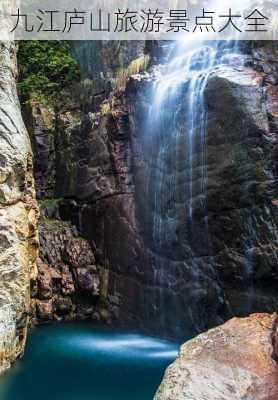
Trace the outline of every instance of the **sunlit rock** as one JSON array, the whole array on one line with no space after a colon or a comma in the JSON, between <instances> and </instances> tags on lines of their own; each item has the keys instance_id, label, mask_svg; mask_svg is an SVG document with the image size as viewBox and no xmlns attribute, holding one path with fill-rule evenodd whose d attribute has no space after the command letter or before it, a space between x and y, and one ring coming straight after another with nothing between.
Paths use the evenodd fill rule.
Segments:
<instances>
[{"instance_id":1,"label":"sunlit rock","mask_svg":"<svg viewBox=\"0 0 278 400\"><path fill-rule=\"evenodd\" d=\"M275 315L256 314L244 319L234 319L219 327L201 335L182 346L178 358L168 369L161 385L156 395L155 400L258 400L274 400L278 398L278 366L272 357L273 348L271 340Z\"/></svg>"},{"instance_id":2,"label":"sunlit rock","mask_svg":"<svg viewBox=\"0 0 278 400\"><path fill-rule=\"evenodd\" d=\"M0 372L6 369L23 351L25 343L30 311L30 279L35 277L36 273L35 263L37 255L38 244L37 235L37 210L33 186L32 165L32 156L29 138L22 120L19 103L17 97L15 83L16 70L15 57L15 47L11 42L0 43L0 189Z\"/></svg>"}]
</instances>

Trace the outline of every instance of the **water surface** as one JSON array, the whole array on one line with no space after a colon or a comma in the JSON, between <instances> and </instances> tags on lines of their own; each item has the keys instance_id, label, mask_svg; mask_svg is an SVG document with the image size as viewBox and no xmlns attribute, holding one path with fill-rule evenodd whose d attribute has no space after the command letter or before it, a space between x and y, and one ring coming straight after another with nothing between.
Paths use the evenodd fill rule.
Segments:
<instances>
[{"instance_id":1,"label":"water surface","mask_svg":"<svg viewBox=\"0 0 278 400\"><path fill-rule=\"evenodd\" d=\"M0 400L151 400L162 378L165 369L175 358L178 348L178 344L143 335L99 328L86 324L41 327L34 329L30 336L24 358L15 365L5 376L0 379Z\"/></svg>"}]
</instances>

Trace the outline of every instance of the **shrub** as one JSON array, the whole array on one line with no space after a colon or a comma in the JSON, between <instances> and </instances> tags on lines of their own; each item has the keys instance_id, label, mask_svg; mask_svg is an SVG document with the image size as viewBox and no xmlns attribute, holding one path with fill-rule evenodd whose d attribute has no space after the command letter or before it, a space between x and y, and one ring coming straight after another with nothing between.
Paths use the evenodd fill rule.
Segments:
<instances>
[{"instance_id":1,"label":"shrub","mask_svg":"<svg viewBox=\"0 0 278 400\"><path fill-rule=\"evenodd\" d=\"M18 87L20 96L26 101L38 102L47 105L56 106L61 102L64 97L64 91L73 83L80 79L80 73L77 61L72 57L69 43L62 41L21 41L19 44L18 56L19 72L19 80Z\"/></svg>"}]
</instances>

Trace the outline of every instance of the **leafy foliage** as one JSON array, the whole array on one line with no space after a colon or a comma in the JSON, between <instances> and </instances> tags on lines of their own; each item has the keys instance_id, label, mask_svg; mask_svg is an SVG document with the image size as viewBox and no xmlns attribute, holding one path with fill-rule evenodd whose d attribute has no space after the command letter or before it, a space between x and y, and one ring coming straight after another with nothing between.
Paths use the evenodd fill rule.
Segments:
<instances>
[{"instance_id":1,"label":"leafy foliage","mask_svg":"<svg viewBox=\"0 0 278 400\"><path fill-rule=\"evenodd\" d=\"M56 106L61 102L64 95L64 91L72 84L80 79L80 73L77 61L72 57L69 44L64 41L21 41L19 44L18 58L19 70L19 81L18 86L20 94L23 98L29 101L36 101Z\"/></svg>"}]
</instances>

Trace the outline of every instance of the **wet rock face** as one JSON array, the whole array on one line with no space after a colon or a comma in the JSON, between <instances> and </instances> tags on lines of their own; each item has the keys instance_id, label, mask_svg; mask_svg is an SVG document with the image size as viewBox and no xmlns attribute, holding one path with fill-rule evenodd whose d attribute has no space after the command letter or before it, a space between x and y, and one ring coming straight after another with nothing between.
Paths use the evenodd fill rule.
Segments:
<instances>
[{"instance_id":1,"label":"wet rock face","mask_svg":"<svg viewBox=\"0 0 278 400\"><path fill-rule=\"evenodd\" d=\"M33 284L32 294L35 319L35 323L43 323L53 321L63 321L89 319L99 318L96 308L100 295L100 276L92 249L88 242L84 239L80 238L75 228L69 224L65 224L58 220L46 220L40 224L40 252L38 262L38 278Z\"/></svg>"},{"instance_id":2,"label":"wet rock face","mask_svg":"<svg viewBox=\"0 0 278 400\"><path fill-rule=\"evenodd\" d=\"M59 210L62 220L71 220L84 237L95 242L97 250L96 257L99 264L103 266L106 276L102 285L103 296L106 300L108 308L119 322L124 324L135 319L136 326L143 325L145 320L141 286L141 279L147 279L146 258L144 251L144 246L138 227L134 194L133 174L132 170L133 156L130 136L129 117L126 105L121 96L113 99L113 115L109 114L105 116L92 114L85 118L81 124L70 130L71 134L61 134L58 144L58 152L57 197L75 198L70 201L66 199L60 203ZM140 316L133 310L140 308ZM66 173L70 170L71 174Z\"/></svg>"},{"instance_id":3,"label":"wet rock face","mask_svg":"<svg viewBox=\"0 0 278 400\"><path fill-rule=\"evenodd\" d=\"M162 383L156 395L154 400L198 400L202 399L211 400L219 399L224 400L232 400L236 398L240 400L275 400L278 396L277 374L278 370L277 363L271 358L272 350L271 335L275 315L257 314L241 319L234 319L219 327L201 335L182 346L178 358L167 370Z\"/></svg>"},{"instance_id":4,"label":"wet rock face","mask_svg":"<svg viewBox=\"0 0 278 400\"><path fill-rule=\"evenodd\" d=\"M96 245L96 263L104 267L99 291L114 319L124 324L131 323L156 333L177 337L191 337L236 315L242 316L259 311L271 312L277 309L277 216L277 147L277 56L273 47L265 44L249 49L248 66L241 68L222 68L215 71L208 80L204 96L207 113L206 151L204 164L203 142L196 140L192 154L192 216L188 212L190 198L188 188L191 173L189 168L188 141L189 122L186 118L186 94L189 89L189 81L182 84L176 94L175 100L163 112L164 124L159 132L154 132L154 123L148 131L145 124L152 103L153 76L142 75L133 77L129 82L125 93L114 91L108 109L98 113L94 102L90 100L89 112L66 112L59 116L60 123L54 142L55 164L55 175L52 185L53 196L60 199L59 212L63 220L72 222L83 237ZM48 169L52 162L51 156L49 164L38 168L38 183ZM78 51L80 61L87 50L87 44L83 44ZM204 165L206 170L206 197L202 191ZM52 153L51 146L47 146L47 158ZM96 71L84 71L93 78ZM181 130L181 135L175 136L176 129Z\"/></svg>"},{"instance_id":5,"label":"wet rock face","mask_svg":"<svg viewBox=\"0 0 278 400\"><path fill-rule=\"evenodd\" d=\"M138 41L74 41L72 44L73 54L78 61L80 66L83 83L83 87L84 93L81 93L81 98L85 105L87 110L95 112L99 107L102 101L106 99L111 91L115 86L117 76L121 70L127 68L129 63L144 53L144 42Z\"/></svg>"},{"instance_id":6,"label":"wet rock face","mask_svg":"<svg viewBox=\"0 0 278 400\"><path fill-rule=\"evenodd\" d=\"M105 304L100 307L100 318L108 321L110 312L119 321L123 322L136 320L136 326L144 324L144 309L140 280L144 279L146 263L142 240L139 233L135 211L134 188L132 172L132 151L130 139L129 116L127 108L122 96L113 98L113 114L89 113L82 114L66 112L59 116L59 129L55 131L54 156L52 157L52 131L47 131L46 114L42 109L40 113L33 112L28 124L33 132L33 142L36 162L35 175L37 191L41 200L50 197L59 198L59 211L52 207L47 207L46 211L48 218L61 218L65 221L71 221L81 235L95 246L96 265L102 265L100 280L101 298ZM67 296L67 300L73 297L81 299L85 296L82 288L94 286L88 264L87 268L80 269L76 266L76 276L79 280L79 285L75 285L75 294ZM50 299L42 299L37 293L38 301L39 315L47 315L43 319L53 318L53 310L50 305ZM55 242L53 235L47 242L41 232L40 244L42 254L46 246L51 248L51 240ZM64 312L63 319L79 318L69 304L68 311ZM140 305L140 317L133 312ZM57 261L49 264L57 270ZM69 242L65 242L62 247L67 248ZM44 261L44 268L50 263ZM42 274L39 267L39 281ZM90 303L86 295L85 302ZM42 138L44 146L40 145ZM43 163L48 157L48 163ZM55 178L50 181L51 175ZM124 295L127 290L129 295ZM135 294L140 293L140 298ZM51 143L51 146L44 145Z\"/></svg>"},{"instance_id":7,"label":"wet rock face","mask_svg":"<svg viewBox=\"0 0 278 400\"><path fill-rule=\"evenodd\" d=\"M65 130L62 130L58 136L56 148L57 159L56 186L55 192L57 197L62 198L68 197L76 199L80 201L96 202L101 199L116 195L129 195L132 191L132 178L130 169L131 155L131 150L128 135L128 116L127 111L120 109L118 118L114 118L110 115L101 117L92 113L84 116L84 119L74 125L65 125Z\"/></svg>"},{"instance_id":8,"label":"wet rock face","mask_svg":"<svg viewBox=\"0 0 278 400\"><path fill-rule=\"evenodd\" d=\"M220 323L234 314L242 317L253 311L275 311L278 305L275 287L277 283L277 249L278 241L277 218L277 133L276 86L270 83L275 71L274 57L272 53L271 68L264 73L254 66L241 68L224 67L211 74L205 89L205 106L207 110L206 150L206 193L204 197L203 162L202 143L196 139L192 153L192 173L188 157L188 124L185 97L189 87L187 82L180 86L174 99L163 110L163 123L157 131L154 123L148 126L145 117L152 104L151 90L153 84L151 80L137 79L130 83L127 101L131 104L132 138L135 144L134 172L136 201L136 211L149 261L146 268L154 283L148 289L148 296L156 305L150 318L157 327L162 325L169 335L190 337ZM192 174L192 215L190 215L188 184ZM265 69L269 61L265 55ZM181 131L180 135L175 135L175 131ZM178 315L179 323L174 322Z\"/></svg>"},{"instance_id":9,"label":"wet rock face","mask_svg":"<svg viewBox=\"0 0 278 400\"><path fill-rule=\"evenodd\" d=\"M208 162L209 166L208 181L208 220L212 251L217 255L214 259L229 303L235 312L244 315L249 309L255 311L273 311L277 309L277 302L275 294L275 287L277 279L277 263L276 259L278 239L276 199L278 195L277 191L276 156L278 140L277 133L277 122L269 108L269 103L265 96L266 92L275 88L263 85L265 77L250 69L239 74L235 71L225 71L211 78L207 90L208 114ZM227 142L227 132L230 137ZM233 111L229 117L229 110ZM226 115L224 119L223 109Z\"/></svg>"},{"instance_id":10,"label":"wet rock face","mask_svg":"<svg viewBox=\"0 0 278 400\"><path fill-rule=\"evenodd\" d=\"M25 121L32 144L33 151L35 155L34 160L34 172L36 195L38 199L49 198L54 197L55 179L55 160L56 156L55 151L55 120L54 113L46 107L41 107L37 106L32 108L24 103L22 110Z\"/></svg>"},{"instance_id":11,"label":"wet rock face","mask_svg":"<svg viewBox=\"0 0 278 400\"><path fill-rule=\"evenodd\" d=\"M30 310L30 279L36 275L35 263L37 255L38 244L37 235L37 209L34 192L32 172L32 156L30 142L22 119L16 92L15 79L16 70L15 59L15 46L11 43L0 43L0 123L1 127L0 132L0 273L1 277L0 282L0 374L22 353L24 347Z\"/></svg>"}]
</instances>

